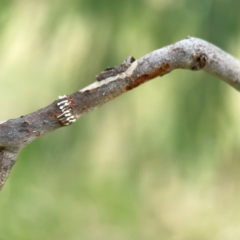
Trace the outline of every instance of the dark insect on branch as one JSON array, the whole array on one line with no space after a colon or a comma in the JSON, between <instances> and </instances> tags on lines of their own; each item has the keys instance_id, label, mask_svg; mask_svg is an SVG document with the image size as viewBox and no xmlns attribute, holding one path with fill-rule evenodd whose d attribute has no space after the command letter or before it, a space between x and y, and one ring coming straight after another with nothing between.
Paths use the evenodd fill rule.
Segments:
<instances>
[{"instance_id":1,"label":"dark insect on branch","mask_svg":"<svg viewBox=\"0 0 240 240\"><path fill-rule=\"evenodd\" d=\"M128 68L135 60L136 59L132 56L131 56L127 58L126 58L121 65L112 67L107 67L106 69L96 76L97 81L101 81L107 78L115 76L120 73L125 72Z\"/></svg>"}]
</instances>

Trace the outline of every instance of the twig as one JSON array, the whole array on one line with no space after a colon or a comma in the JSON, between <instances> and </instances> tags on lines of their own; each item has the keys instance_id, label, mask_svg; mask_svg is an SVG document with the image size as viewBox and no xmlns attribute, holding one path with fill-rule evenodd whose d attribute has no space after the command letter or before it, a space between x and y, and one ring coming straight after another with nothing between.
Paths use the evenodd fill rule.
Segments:
<instances>
[{"instance_id":1,"label":"twig","mask_svg":"<svg viewBox=\"0 0 240 240\"><path fill-rule=\"evenodd\" d=\"M119 66L108 68L97 76L97 81L81 90L69 95L62 96L57 100L48 106L30 114L18 118L0 122L0 189L2 188L16 160L18 154L20 150L37 138L58 128L72 124L83 115L122 94L156 77L165 75L175 69L203 70L218 77L238 90L240 90L240 61L213 45L203 40L191 37L187 37L186 39L152 52L137 60L132 57L128 58Z\"/></svg>"}]
</instances>

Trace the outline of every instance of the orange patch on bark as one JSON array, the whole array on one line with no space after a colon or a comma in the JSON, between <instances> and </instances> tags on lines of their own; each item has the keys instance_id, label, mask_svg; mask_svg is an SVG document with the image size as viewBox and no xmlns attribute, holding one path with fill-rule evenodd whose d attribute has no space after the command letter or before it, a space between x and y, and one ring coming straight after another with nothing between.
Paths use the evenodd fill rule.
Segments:
<instances>
[{"instance_id":1,"label":"orange patch on bark","mask_svg":"<svg viewBox=\"0 0 240 240\"><path fill-rule=\"evenodd\" d=\"M137 78L130 84L125 88L126 90L127 91L128 91L132 89L137 87L145 82L154 78L158 76L162 76L167 73L170 67L171 66L168 63L161 66L157 69L150 73L146 74L143 75Z\"/></svg>"}]
</instances>

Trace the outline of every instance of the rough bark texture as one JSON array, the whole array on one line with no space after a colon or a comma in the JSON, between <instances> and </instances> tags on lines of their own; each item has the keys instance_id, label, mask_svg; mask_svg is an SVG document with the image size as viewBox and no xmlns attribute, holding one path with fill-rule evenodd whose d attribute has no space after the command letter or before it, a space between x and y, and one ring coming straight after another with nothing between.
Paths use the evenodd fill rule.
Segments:
<instances>
[{"instance_id":1,"label":"rough bark texture","mask_svg":"<svg viewBox=\"0 0 240 240\"><path fill-rule=\"evenodd\" d=\"M137 87L143 83L156 77L165 75L175 69L203 70L218 77L238 90L240 90L240 61L231 56L215 46L203 40L190 37L176 43L150 53L137 60L132 57L127 58L121 65L112 68L108 68L95 77L99 80L85 88L70 95L61 97L48 106L25 116L18 118L0 122L0 189L2 188L16 160L17 156L21 149L37 138L58 128L70 125L83 115L122 94Z\"/></svg>"}]
</instances>

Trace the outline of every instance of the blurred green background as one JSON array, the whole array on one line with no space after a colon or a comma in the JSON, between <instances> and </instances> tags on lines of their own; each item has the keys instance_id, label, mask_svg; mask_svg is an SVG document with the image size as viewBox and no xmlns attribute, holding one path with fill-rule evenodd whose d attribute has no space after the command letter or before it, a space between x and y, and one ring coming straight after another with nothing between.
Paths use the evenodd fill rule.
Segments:
<instances>
[{"instance_id":1,"label":"blurred green background","mask_svg":"<svg viewBox=\"0 0 240 240\"><path fill-rule=\"evenodd\" d=\"M194 72L177 70L161 78L155 79L101 107L85 116L72 126L58 130L39 139L28 146L21 152L10 176L0 195L0 239L7 240L66 240L157 240L161 239L176 240L233 240L240 239L240 128L240 96L238 92L219 80L202 72ZM129 54L138 58L154 50L183 39L188 35L199 37L211 42L240 59L240 0L184 0L180 1L168 0L124 0L120 1L108 0L43 0L39 1L27 0L1 0L0 5L0 107L1 111L0 120L13 118L32 112L53 102L60 95L72 93L95 81L95 75L108 66L119 65Z\"/></svg>"}]
</instances>

